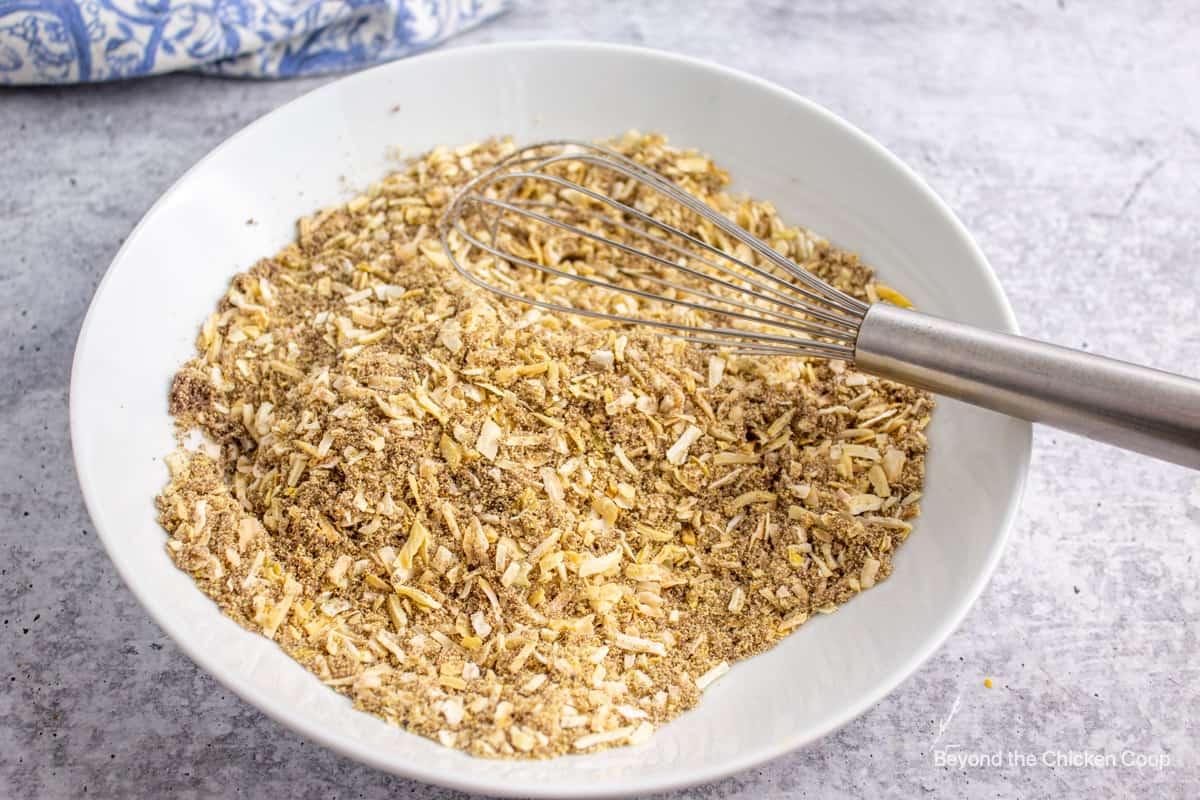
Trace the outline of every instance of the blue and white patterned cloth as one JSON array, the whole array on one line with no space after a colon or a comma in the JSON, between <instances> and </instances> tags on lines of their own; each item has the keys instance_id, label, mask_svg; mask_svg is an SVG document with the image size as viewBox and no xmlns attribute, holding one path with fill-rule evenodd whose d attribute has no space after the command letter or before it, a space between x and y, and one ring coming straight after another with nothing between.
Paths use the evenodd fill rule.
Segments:
<instances>
[{"instance_id":1,"label":"blue and white patterned cloth","mask_svg":"<svg viewBox=\"0 0 1200 800\"><path fill-rule=\"evenodd\" d=\"M47 84L103 81L182 70L238 77L283 78L349 70L406 55L434 45L503 11L509 0L0 0L0 84Z\"/></svg>"}]
</instances>

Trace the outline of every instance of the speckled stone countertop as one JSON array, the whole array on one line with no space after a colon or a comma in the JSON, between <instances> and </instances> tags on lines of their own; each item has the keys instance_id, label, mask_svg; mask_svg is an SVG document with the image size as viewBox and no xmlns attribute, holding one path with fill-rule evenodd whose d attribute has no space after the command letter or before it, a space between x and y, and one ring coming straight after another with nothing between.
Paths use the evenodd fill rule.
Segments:
<instances>
[{"instance_id":1,"label":"speckled stone countertop","mask_svg":"<svg viewBox=\"0 0 1200 800\"><path fill-rule=\"evenodd\" d=\"M971 229L1006 287L1024 332L1072 346L1200 375L1200 5L1135 1L1085 5L1074 0L975 4L932 2L797 4L776 0L746 12L740 2L518 2L515 11L452 45L533 38L585 38L651 45L703 57L757 74L814 99L872 134L921 173ZM95 537L76 486L67 428L67 383L75 338L94 288L127 233L157 197L199 157L250 121L321 82L257 83L172 76L99 87L0 91L0 365L0 615L0 797L147 796L461 797L385 775L314 746L267 719L202 673L155 627L120 581ZM1025 499L1005 558L976 607L942 649L896 692L836 735L757 769L672 797L743 798L895 796L1200 796L1200 475L1040 429ZM1073 752L1146 758L1150 766L1045 765L1042 755ZM938 763L945 752L1004 756L1003 764L960 768ZM1032 754L1032 765L1007 759Z\"/></svg>"}]
</instances>

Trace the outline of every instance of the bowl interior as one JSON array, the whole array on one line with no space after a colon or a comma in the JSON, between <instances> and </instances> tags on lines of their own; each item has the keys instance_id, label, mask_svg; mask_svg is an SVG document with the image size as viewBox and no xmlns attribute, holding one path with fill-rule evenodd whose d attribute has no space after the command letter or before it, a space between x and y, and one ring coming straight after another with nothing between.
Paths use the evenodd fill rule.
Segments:
<instances>
[{"instance_id":1,"label":"bowl interior","mask_svg":"<svg viewBox=\"0 0 1200 800\"><path fill-rule=\"evenodd\" d=\"M72 435L80 481L97 529L120 573L155 619L194 660L251 703L308 736L375 767L467 790L526 796L604 795L672 788L717 778L818 738L858 715L902 681L941 643L969 608L997 561L1020 491L1029 456L1029 425L945 400L934 416L923 516L897 558L894 576L828 618L816 619L770 652L742 664L710 689L701 705L662 729L645 745L543 762L501 762L475 759L393 728L352 708L267 641L227 620L166 557L151 501L167 478L163 458L174 445L164 397L173 371L192 354L194 335L233 275L290 240L295 218L346 197L348 186L364 186L392 168L387 153L397 145L410 155L439 143L454 144L509 133L521 143L557 137L596 138L634 128L667 133L673 142L703 149L733 173L737 188L774 202L787 221L804 225L860 255L928 312L1001 330L1014 330L1012 313L982 255L953 216L918 178L872 141L813 104L748 76L680 57L632 48L573 44L541 44L450 50L373 69L327 86L257 121L201 161L154 206L119 253L96 294L78 343L71 390Z\"/></svg>"}]
</instances>

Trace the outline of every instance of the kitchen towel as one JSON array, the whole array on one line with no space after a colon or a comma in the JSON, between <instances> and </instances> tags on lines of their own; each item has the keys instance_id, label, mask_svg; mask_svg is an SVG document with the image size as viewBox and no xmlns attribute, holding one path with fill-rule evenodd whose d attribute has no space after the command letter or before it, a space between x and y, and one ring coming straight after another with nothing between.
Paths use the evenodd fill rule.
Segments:
<instances>
[{"instance_id":1,"label":"kitchen towel","mask_svg":"<svg viewBox=\"0 0 1200 800\"><path fill-rule=\"evenodd\" d=\"M428 48L503 11L509 0L167 0L0 0L0 84L55 84L104 81L183 70L247 78L285 78L356 69Z\"/></svg>"}]
</instances>

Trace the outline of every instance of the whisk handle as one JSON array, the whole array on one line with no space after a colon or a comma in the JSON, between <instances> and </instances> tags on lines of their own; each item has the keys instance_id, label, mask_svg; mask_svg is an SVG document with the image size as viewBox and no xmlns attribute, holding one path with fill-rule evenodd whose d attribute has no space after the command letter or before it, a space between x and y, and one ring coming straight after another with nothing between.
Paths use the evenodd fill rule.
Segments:
<instances>
[{"instance_id":1,"label":"whisk handle","mask_svg":"<svg viewBox=\"0 0 1200 800\"><path fill-rule=\"evenodd\" d=\"M857 338L855 362L864 371L1019 418L1040 423L1185 466L1200 470L1200 381L1169 373L1017 336L985 330L885 304L873 304L867 312Z\"/></svg>"}]
</instances>

